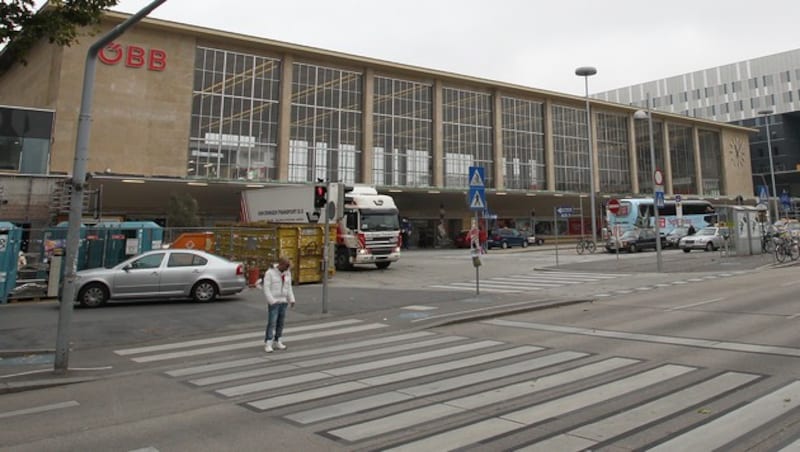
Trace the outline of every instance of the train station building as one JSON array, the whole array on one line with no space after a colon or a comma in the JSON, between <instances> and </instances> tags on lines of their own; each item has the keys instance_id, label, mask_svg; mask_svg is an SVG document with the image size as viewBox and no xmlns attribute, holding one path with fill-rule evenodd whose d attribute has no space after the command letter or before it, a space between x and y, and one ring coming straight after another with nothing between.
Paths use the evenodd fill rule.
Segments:
<instances>
[{"instance_id":1,"label":"train station building","mask_svg":"<svg viewBox=\"0 0 800 452\"><path fill-rule=\"evenodd\" d=\"M541 234L552 233L555 206L581 207L588 222L588 194L594 191L598 200L598 218L602 218L602 203L612 197L652 195L653 189L648 121L633 118L638 107L591 99L589 125L584 97L560 93L156 19L144 19L100 53L95 82L88 167L91 188L100 194L95 205L101 216L132 220L163 220L171 193L187 193L196 199L205 224L238 220L241 190L277 185L327 181L371 185L395 198L402 216L412 220L416 234L432 231L442 220L451 236L469 224L468 171L471 166L484 167L488 212L490 218L526 229L534 219ZM42 226L64 211L57 200L65 179L72 173L85 58L92 36L71 47L59 47L43 41L32 49L25 66L0 55L0 177L4 190L3 218L20 223ZM665 174L665 193L731 205L738 196L753 200L749 135L754 129L656 110L652 115L656 166ZM130 16L109 11L101 27L102 34ZM574 219L559 219L561 233L575 233Z\"/></svg>"}]
</instances>

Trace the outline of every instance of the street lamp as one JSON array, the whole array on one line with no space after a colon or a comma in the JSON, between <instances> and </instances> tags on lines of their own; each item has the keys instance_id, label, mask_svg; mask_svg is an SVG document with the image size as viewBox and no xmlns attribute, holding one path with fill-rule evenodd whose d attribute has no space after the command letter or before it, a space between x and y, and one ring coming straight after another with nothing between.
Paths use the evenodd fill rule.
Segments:
<instances>
[{"instance_id":1,"label":"street lamp","mask_svg":"<svg viewBox=\"0 0 800 452\"><path fill-rule=\"evenodd\" d=\"M773 156L771 144L771 136L769 124L770 116L774 112L771 110L760 110L757 114L764 116L766 126L767 146L768 147L767 151L769 158L770 173L771 177L772 199L773 208L775 216L772 221L777 220L779 215L777 200L778 195L776 190L775 175L773 161Z\"/></svg>"},{"instance_id":2,"label":"street lamp","mask_svg":"<svg viewBox=\"0 0 800 452\"><path fill-rule=\"evenodd\" d=\"M585 78L585 96L586 108L587 130L589 157L590 181L590 199L592 240L593 244L597 242L595 208L595 193L594 170L592 136L588 84L588 77L596 74L597 70L593 67L587 66L585 67L580 67L575 70L575 75Z\"/></svg>"},{"instance_id":3,"label":"street lamp","mask_svg":"<svg viewBox=\"0 0 800 452\"><path fill-rule=\"evenodd\" d=\"M648 92L647 97L647 111L637 110L634 114L634 118L639 120L648 119L649 135L650 155L652 170L651 174L653 178L653 191L654 231L656 238L657 271L662 273L662 262L661 245L659 219L659 215L658 208L656 204L656 188L655 180L656 166L653 129L652 112L650 106L650 96Z\"/></svg>"}]
</instances>

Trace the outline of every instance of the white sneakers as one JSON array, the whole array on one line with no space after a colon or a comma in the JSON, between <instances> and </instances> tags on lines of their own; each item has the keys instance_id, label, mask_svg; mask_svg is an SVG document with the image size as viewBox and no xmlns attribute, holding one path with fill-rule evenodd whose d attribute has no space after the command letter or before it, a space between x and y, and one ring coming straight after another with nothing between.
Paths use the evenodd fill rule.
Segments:
<instances>
[{"instance_id":1,"label":"white sneakers","mask_svg":"<svg viewBox=\"0 0 800 452\"><path fill-rule=\"evenodd\" d=\"M269 353L273 352L273 341L271 340L266 340L264 348L265 352ZM283 350L287 348L286 345L283 344L279 338L275 343L275 347L279 350Z\"/></svg>"}]
</instances>

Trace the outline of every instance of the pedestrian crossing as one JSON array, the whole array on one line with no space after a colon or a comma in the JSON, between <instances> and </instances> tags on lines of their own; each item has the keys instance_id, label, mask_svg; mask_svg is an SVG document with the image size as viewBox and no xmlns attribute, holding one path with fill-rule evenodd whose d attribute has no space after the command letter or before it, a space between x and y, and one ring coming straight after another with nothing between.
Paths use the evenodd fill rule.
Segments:
<instances>
[{"instance_id":1,"label":"pedestrian crossing","mask_svg":"<svg viewBox=\"0 0 800 452\"><path fill-rule=\"evenodd\" d=\"M800 423L781 421L790 416L800 416L800 380L739 370L705 368L695 365L593 353L427 331L388 331L383 324L351 319L286 329L287 351L265 354L252 334L236 334L119 350L117 354L141 364L159 362L158 372L182 384L246 408L256 416L265 416L332 442L330 447L366 450L444 450L480 448L487 450L562 451L610 448L669 450L714 450L745 440L754 433L782 432L782 446L789 449L800 442ZM520 328L494 322L492 328Z\"/></svg>"},{"instance_id":2,"label":"pedestrian crossing","mask_svg":"<svg viewBox=\"0 0 800 452\"><path fill-rule=\"evenodd\" d=\"M535 271L530 273L493 277L479 280L480 291L488 293L516 293L550 289L588 283L601 282L629 276L626 274L583 272ZM446 284L439 284L428 286L429 288L455 290L474 291L477 283L473 280L466 282L454 282Z\"/></svg>"}]
</instances>

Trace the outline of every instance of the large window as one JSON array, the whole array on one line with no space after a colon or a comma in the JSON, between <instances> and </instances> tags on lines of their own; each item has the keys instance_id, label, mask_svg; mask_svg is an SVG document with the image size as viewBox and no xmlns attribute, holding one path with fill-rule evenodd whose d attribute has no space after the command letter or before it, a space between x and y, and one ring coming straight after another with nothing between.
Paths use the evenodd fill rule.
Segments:
<instances>
[{"instance_id":1,"label":"large window","mask_svg":"<svg viewBox=\"0 0 800 452\"><path fill-rule=\"evenodd\" d=\"M637 175L639 183L639 189L640 193L652 194L654 190L653 183L653 173L656 168L664 170L664 159L662 123L658 121L653 120L653 140L656 163L656 167L654 169L650 155L650 141L648 120L637 120L635 128L636 140L637 166Z\"/></svg>"},{"instance_id":2,"label":"large window","mask_svg":"<svg viewBox=\"0 0 800 452\"><path fill-rule=\"evenodd\" d=\"M54 114L50 111L21 109L20 108L0 107L0 171L14 171L26 174L47 174L49 170L49 163L51 136Z\"/></svg>"},{"instance_id":3,"label":"large window","mask_svg":"<svg viewBox=\"0 0 800 452\"><path fill-rule=\"evenodd\" d=\"M628 134L628 120L626 116L607 113L597 113L597 149L599 165L600 191L610 193L630 193L632 189L629 157Z\"/></svg>"},{"instance_id":4,"label":"large window","mask_svg":"<svg viewBox=\"0 0 800 452\"><path fill-rule=\"evenodd\" d=\"M300 63L294 63L292 90L291 125L289 157L289 182L314 182L318 179L354 184L359 178L361 156L362 77L359 73L332 68Z\"/></svg>"},{"instance_id":5,"label":"large window","mask_svg":"<svg viewBox=\"0 0 800 452\"><path fill-rule=\"evenodd\" d=\"M701 165L703 193L707 196L719 196L721 192L722 159L719 133L714 131L699 130L699 149Z\"/></svg>"},{"instance_id":6,"label":"large window","mask_svg":"<svg viewBox=\"0 0 800 452\"><path fill-rule=\"evenodd\" d=\"M276 157L280 67L280 60L241 53L202 47L198 47L196 51L190 140L188 177L251 180L273 180L277 178Z\"/></svg>"},{"instance_id":7,"label":"large window","mask_svg":"<svg viewBox=\"0 0 800 452\"><path fill-rule=\"evenodd\" d=\"M432 85L383 77L375 77L374 90L374 131L373 180L376 185L393 186L431 186L432 162L431 156L432 146Z\"/></svg>"},{"instance_id":8,"label":"large window","mask_svg":"<svg viewBox=\"0 0 800 452\"><path fill-rule=\"evenodd\" d=\"M695 167L695 161L691 127L669 124L670 159L671 163L672 175L673 193L678 194L693 194L697 193L697 189Z\"/></svg>"},{"instance_id":9,"label":"large window","mask_svg":"<svg viewBox=\"0 0 800 452\"><path fill-rule=\"evenodd\" d=\"M468 183L468 167L473 166L481 166L485 168L485 186L494 188L493 167L492 103L491 95L483 93L453 88L443 88L443 136L445 171L445 187L466 187Z\"/></svg>"},{"instance_id":10,"label":"large window","mask_svg":"<svg viewBox=\"0 0 800 452\"><path fill-rule=\"evenodd\" d=\"M555 178L555 190L588 193L590 189L590 176L589 149L587 133L586 113L585 109L557 105L553 105L552 109L553 121L553 138Z\"/></svg>"},{"instance_id":11,"label":"large window","mask_svg":"<svg viewBox=\"0 0 800 452\"><path fill-rule=\"evenodd\" d=\"M502 130L504 157L504 173L505 187L513 189L527 189L534 190L546 188L543 107L542 103L507 97L502 97Z\"/></svg>"}]
</instances>

